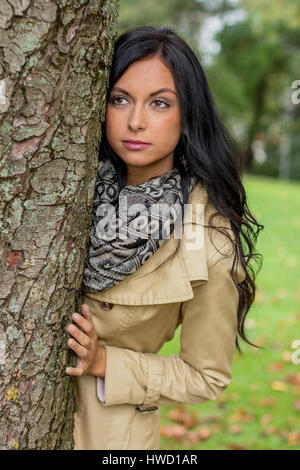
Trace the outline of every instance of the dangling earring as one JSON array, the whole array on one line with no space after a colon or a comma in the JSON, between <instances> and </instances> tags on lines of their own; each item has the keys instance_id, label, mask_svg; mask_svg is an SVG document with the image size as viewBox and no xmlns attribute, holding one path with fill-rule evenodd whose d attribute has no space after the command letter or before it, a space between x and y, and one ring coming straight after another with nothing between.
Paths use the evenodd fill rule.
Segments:
<instances>
[{"instance_id":1,"label":"dangling earring","mask_svg":"<svg viewBox=\"0 0 300 470\"><path fill-rule=\"evenodd\" d=\"M188 167L188 164L187 159L184 153L181 153L180 158L182 164L185 170L187 171Z\"/></svg>"}]
</instances>

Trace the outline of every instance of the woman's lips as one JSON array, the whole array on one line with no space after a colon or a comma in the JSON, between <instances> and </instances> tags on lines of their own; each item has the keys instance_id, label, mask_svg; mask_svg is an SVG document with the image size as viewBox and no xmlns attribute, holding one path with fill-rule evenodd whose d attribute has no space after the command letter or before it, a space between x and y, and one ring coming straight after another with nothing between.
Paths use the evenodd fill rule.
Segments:
<instances>
[{"instance_id":1,"label":"woman's lips","mask_svg":"<svg viewBox=\"0 0 300 470\"><path fill-rule=\"evenodd\" d=\"M124 141L122 141L123 145L127 148L133 150L137 150L144 149L150 146L152 144L144 143L136 143Z\"/></svg>"}]
</instances>

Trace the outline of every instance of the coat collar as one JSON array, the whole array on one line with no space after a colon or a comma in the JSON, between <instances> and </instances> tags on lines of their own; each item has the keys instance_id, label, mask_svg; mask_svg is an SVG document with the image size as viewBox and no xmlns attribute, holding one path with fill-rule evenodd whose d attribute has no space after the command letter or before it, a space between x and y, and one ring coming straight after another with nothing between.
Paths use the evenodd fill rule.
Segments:
<instances>
[{"instance_id":1,"label":"coat collar","mask_svg":"<svg viewBox=\"0 0 300 470\"><path fill-rule=\"evenodd\" d=\"M204 238L204 234L201 239L202 241L198 246L193 245L194 249L190 250L191 242L191 237L184 227L182 231L182 239L178 240L174 239L174 231L170 234L170 238L166 240L152 256L136 271L114 286L101 292L86 292L87 295L98 300L111 303L130 305L149 305L176 302L181 302L193 298L193 294L192 281L208 281L208 276L207 259ZM198 182L193 189L190 194L189 200L187 221L190 221L192 216L193 231L195 231L195 224L204 223L204 212L207 199L207 193L203 185ZM152 273L153 270L158 266L175 251L178 241L180 241L180 248L173 260L168 260L165 265ZM199 204L198 211L196 216L196 204Z\"/></svg>"}]
</instances>

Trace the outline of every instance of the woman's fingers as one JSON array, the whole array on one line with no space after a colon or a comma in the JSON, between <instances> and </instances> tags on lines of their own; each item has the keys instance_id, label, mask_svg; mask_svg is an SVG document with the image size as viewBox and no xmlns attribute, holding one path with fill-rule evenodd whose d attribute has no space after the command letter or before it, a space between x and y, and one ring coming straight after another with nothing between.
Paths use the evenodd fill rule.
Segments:
<instances>
[{"instance_id":1,"label":"woman's fingers","mask_svg":"<svg viewBox=\"0 0 300 470\"><path fill-rule=\"evenodd\" d=\"M82 312L85 317L88 321L92 322L92 315L87 304L82 304Z\"/></svg>"},{"instance_id":2,"label":"woman's fingers","mask_svg":"<svg viewBox=\"0 0 300 470\"><path fill-rule=\"evenodd\" d=\"M68 367L66 368L66 372L68 375L81 376L83 374L83 370L81 368L77 368Z\"/></svg>"},{"instance_id":3,"label":"woman's fingers","mask_svg":"<svg viewBox=\"0 0 300 470\"><path fill-rule=\"evenodd\" d=\"M81 315L75 312L72 314L72 318L86 333L86 334L92 337L95 335L94 324L93 326L92 320L88 320Z\"/></svg>"},{"instance_id":4,"label":"woman's fingers","mask_svg":"<svg viewBox=\"0 0 300 470\"><path fill-rule=\"evenodd\" d=\"M89 309L87 304L82 304L82 316L75 311L72 315L72 319L77 323L78 327L73 324L67 325L66 330L76 339L70 338L68 341L68 345L74 352L77 356L77 361L76 366L82 362L81 359L85 359L89 351L93 351L93 347L94 341L97 341L97 337L92 320L92 315ZM83 369L79 367L66 367L66 374L72 375L79 376L83 374Z\"/></svg>"},{"instance_id":5,"label":"woman's fingers","mask_svg":"<svg viewBox=\"0 0 300 470\"><path fill-rule=\"evenodd\" d=\"M77 355L77 356L81 358L85 358L87 353L87 349L79 344L77 341L71 338L68 341L68 345Z\"/></svg>"},{"instance_id":6,"label":"woman's fingers","mask_svg":"<svg viewBox=\"0 0 300 470\"><path fill-rule=\"evenodd\" d=\"M80 330L74 325L68 325L67 330L80 344L86 348L90 346L91 342L91 340L89 336L88 336Z\"/></svg>"}]
</instances>

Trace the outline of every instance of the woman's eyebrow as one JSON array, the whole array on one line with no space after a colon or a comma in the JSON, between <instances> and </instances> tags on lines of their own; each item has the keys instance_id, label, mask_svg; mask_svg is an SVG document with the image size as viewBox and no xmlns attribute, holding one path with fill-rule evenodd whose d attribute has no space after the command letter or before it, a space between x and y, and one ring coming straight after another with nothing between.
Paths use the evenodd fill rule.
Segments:
<instances>
[{"instance_id":1,"label":"woman's eyebrow","mask_svg":"<svg viewBox=\"0 0 300 470\"><path fill-rule=\"evenodd\" d=\"M148 96L151 97L160 93L165 92L169 92L174 93L177 97L177 93L173 90L169 88L162 88L158 90L154 92L153 92ZM123 89L119 87L115 87L110 91L119 91L127 95L132 98L133 98L131 94L124 89Z\"/></svg>"}]
</instances>

